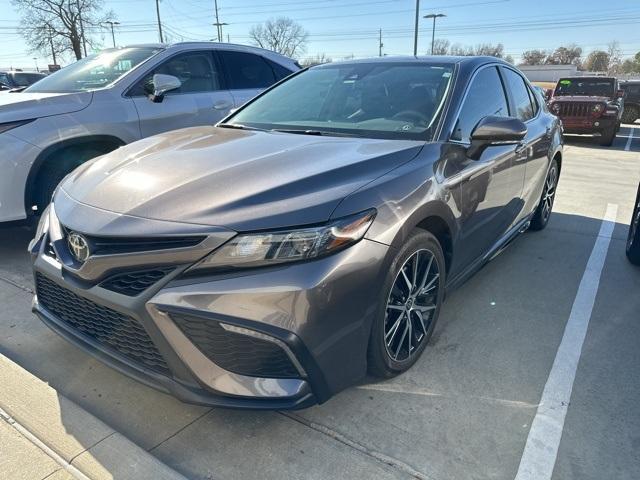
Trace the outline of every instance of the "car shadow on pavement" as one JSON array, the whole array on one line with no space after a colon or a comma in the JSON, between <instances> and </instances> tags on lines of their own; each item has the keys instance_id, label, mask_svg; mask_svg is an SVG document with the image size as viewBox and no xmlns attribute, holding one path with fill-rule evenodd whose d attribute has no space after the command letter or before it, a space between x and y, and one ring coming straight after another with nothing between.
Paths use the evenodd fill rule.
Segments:
<instances>
[{"instance_id":1,"label":"car shadow on pavement","mask_svg":"<svg viewBox=\"0 0 640 480\"><path fill-rule=\"evenodd\" d=\"M233 411L184 404L108 368L48 330L30 311L32 282L26 245L32 233L26 228L0 229L0 305L0 352L15 362L182 474L195 479L226 478L260 479L293 478L405 478L411 470L416 478L513 478L531 422L573 302L575 293L601 224L601 219L555 213L547 230L527 233L449 296L430 345L413 368L393 380L383 382L367 379L319 406L292 413ZM60 401L60 416L69 434L89 450L92 440ZM621 265L628 225L616 223L609 253ZM106 465L109 452L96 449L93 460Z\"/></svg>"},{"instance_id":2,"label":"car shadow on pavement","mask_svg":"<svg viewBox=\"0 0 640 480\"><path fill-rule=\"evenodd\" d=\"M640 127L636 123L635 127L625 124L621 128L611 146L604 146L600 145L600 137L585 135L564 135L564 141L566 146L574 146L585 147L591 149L601 150L636 151L640 151ZM630 145L629 150L626 150L630 132L633 128L634 132L634 137Z\"/></svg>"}]
</instances>

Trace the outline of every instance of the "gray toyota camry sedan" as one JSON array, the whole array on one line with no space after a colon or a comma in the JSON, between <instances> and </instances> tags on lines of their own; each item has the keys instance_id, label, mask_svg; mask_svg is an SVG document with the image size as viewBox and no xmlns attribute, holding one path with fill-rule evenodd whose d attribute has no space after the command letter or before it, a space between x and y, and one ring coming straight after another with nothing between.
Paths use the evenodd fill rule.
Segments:
<instances>
[{"instance_id":1,"label":"gray toyota camry sedan","mask_svg":"<svg viewBox=\"0 0 640 480\"><path fill-rule=\"evenodd\" d=\"M255 409L301 408L321 402L370 374L386 379L409 369L428 347L445 295L527 229L543 229L549 220L562 163L561 125L519 70L499 59L483 57L410 57L354 61L312 67L288 77L214 126L188 128L145 138L82 165L63 180L42 218L31 246L37 291L32 308L51 329L114 368L190 403Z\"/></svg>"}]
</instances>

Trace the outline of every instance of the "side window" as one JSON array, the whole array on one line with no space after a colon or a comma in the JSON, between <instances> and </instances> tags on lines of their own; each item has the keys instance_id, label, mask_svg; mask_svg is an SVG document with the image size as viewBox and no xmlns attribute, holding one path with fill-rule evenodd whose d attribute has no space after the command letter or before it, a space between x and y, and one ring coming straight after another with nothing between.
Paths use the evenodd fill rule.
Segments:
<instances>
[{"instance_id":1,"label":"side window","mask_svg":"<svg viewBox=\"0 0 640 480\"><path fill-rule=\"evenodd\" d=\"M3 73L4 74L0 74L0 83L1 83L6 86L11 86L11 84L9 79L7 75Z\"/></svg>"},{"instance_id":2,"label":"side window","mask_svg":"<svg viewBox=\"0 0 640 480\"><path fill-rule=\"evenodd\" d=\"M527 86L527 91L529 95L531 104L532 106L533 116L537 115L539 108L537 97L534 91L528 87Z\"/></svg>"},{"instance_id":3,"label":"side window","mask_svg":"<svg viewBox=\"0 0 640 480\"><path fill-rule=\"evenodd\" d=\"M213 63L213 58L210 51L196 51L180 54L175 56L162 63L149 73L132 88L130 96L139 96L153 93L153 85L152 80L154 74L165 74L172 75L180 79L182 86L178 89L168 92L167 95L173 95L183 93L209 92L217 90L220 90L220 79L219 74Z\"/></svg>"},{"instance_id":4,"label":"side window","mask_svg":"<svg viewBox=\"0 0 640 480\"><path fill-rule=\"evenodd\" d=\"M288 76L293 72L287 68L279 64L268 59L265 59L274 72L277 81L278 81Z\"/></svg>"},{"instance_id":5,"label":"side window","mask_svg":"<svg viewBox=\"0 0 640 480\"><path fill-rule=\"evenodd\" d=\"M451 138L453 140L465 142L470 142L470 135L475 126L479 123L481 119L487 116L509 116L508 106L501 80L495 67L490 67L482 70L475 76L468 90L466 98L462 107Z\"/></svg>"},{"instance_id":6,"label":"side window","mask_svg":"<svg viewBox=\"0 0 640 480\"><path fill-rule=\"evenodd\" d=\"M514 116L523 121L529 120L535 116L532 100L528 91L528 88L523 78L512 70L503 67L502 71L504 75L506 85L512 96L515 109Z\"/></svg>"},{"instance_id":7,"label":"side window","mask_svg":"<svg viewBox=\"0 0 640 480\"><path fill-rule=\"evenodd\" d=\"M275 83L276 78L273 70L266 60L259 55L243 52L221 50L219 53L227 72L230 83L230 89L250 89L265 88Z\"/></svg>"}]
</instances>

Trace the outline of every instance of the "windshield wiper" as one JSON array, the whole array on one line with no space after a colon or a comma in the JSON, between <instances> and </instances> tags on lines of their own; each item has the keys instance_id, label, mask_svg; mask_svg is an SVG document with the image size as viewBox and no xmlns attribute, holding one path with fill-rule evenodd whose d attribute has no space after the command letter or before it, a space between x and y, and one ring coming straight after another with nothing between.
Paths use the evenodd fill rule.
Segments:
<instances>
[{"instance_id":1,"label":"windshield wiper","mask_svg":"<svg viewBox=\"0 0 640 480\"><path fill-rule=\"evenodd\" d=\"M244 130L265 131L264 129L261 129L240 124L234 123L220 123L216 126L223 128L226 128Z\"/></svg>"},{"instance_id":2,"label":"windshield wiper","mask_svg":"<svg viewBox=\"0 0 640 480\"><path fill-rule=\"evenodd\" d=\"M29 86L21 86L17 87L10 89L8 93L17 93L21 92L27 88Z\"/></svg>"},{"instance_id":3,"label":"windshield wiper","mask_svg":"<svg viewBox=\"0 0 640 480\"><path fill-rule=\"evenodd\" d=\"M271 129L272 132L288 133L305 135L326 136L331 136L354 137L359 135L339 132L326 131L307 129Z\"/></svg>"}]
</instances>

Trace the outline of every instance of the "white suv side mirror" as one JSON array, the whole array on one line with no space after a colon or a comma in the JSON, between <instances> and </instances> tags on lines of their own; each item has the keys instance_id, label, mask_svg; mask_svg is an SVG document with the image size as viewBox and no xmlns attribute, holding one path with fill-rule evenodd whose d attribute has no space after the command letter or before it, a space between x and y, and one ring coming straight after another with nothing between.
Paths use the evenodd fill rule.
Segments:
<instances>
[{"instance_id":1,"label":"white suv side mirror","mask_svg":"<svg viewBox=\"0 0 640 480\"><path fill-rule=\"evenodd\" d=\"M154 74L153 79L153 83L154 93L150 98L153 102L158 103L162 102L165 94L170 91L180 88L181 82L178 78L172 75L162 74Z\"/></svg>"}]
</instances>

